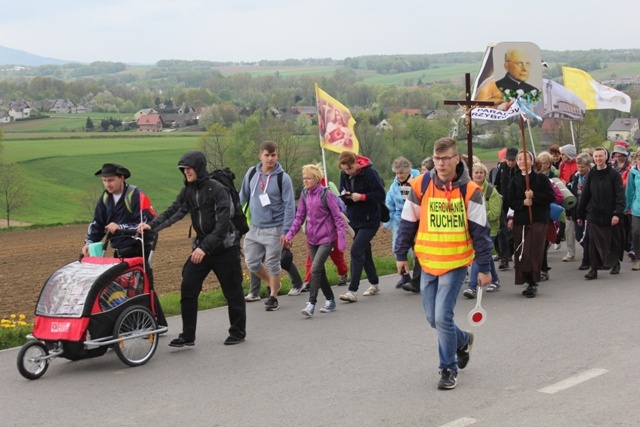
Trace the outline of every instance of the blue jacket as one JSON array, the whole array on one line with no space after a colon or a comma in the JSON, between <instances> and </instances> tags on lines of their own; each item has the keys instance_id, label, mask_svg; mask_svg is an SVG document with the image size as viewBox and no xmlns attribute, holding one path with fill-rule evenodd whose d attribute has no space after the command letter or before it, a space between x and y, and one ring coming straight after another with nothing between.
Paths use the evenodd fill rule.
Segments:
<instances>
[{"instance_id":1,"label":"blue jacket","mask_svg":"<svg viewBox=\"0 0 640 427\"><path fill-rule=\"evenodd\" d=\"M403 197L399 183L396 177L393 181L386 195L385 203L390 212L390 221L383 224L383 228L389 228L394 229L398 227L400 223L400 218L405 200ZM420 175L419 171L415 169L411 169L409 179Z\"/></svg>"},{"instance_id":2,"label":"blue jacket","mask_svg":"<svg viewBox=\"0 0 640 427\"><path fill-rule=\"evenodd\" d=\"M640 192L640 171L636 165L630 169L628 176L627 185L625 192L626 203L625 212L631 211L631 214L634 216L640 217L640 195L637 193Z\"/></svg>"},{"instance_id":3,"label":"blue jacket","mask_svg":"<svg viewBox=\"0 0 640 427\"><path fill-rule=\"evenodd\" d=\"M242 182L239 194L241 206L248 202L252 226L263 228L283 227L281 235L286 235L292 225L295 214L295 201L292 182L288 174L284 171L278 162L275 167L270 173L265 175L261 171L261 162L251 168L246 172ZM263 207L259 197L263 192L268 194L270 204ZM277 177L279 173L283 173L282 182L282 190L280 190ZM255 167L256 171L249 183L249 176ZM263 184L267 187L262 188Z\"/></svg>"}]
</instances>

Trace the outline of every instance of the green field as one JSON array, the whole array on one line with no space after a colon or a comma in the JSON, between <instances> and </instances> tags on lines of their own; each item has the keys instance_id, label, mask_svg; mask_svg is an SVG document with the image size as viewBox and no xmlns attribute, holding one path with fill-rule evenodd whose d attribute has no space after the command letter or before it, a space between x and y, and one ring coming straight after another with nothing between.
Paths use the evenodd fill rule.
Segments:
<instances>
[{"instance_id":1,"label":"green field","mask_svg":"<svg viewBox=\"0 0 640 427\"><path fill-rule=\"evenodd\" d=\"M80 222L88 222L92 214L90 205L94 204L101 190L101 181L93 175L105 162L114 162L123 164L133 173L130 182L142 188L151 198L155 207L160 210L165 209L173 200L182 184L181 177L176 167L177 161L184 152L195 149L198 141L197 135L189 137L158 138L83 140L19 141L4 141L6 157L19 162L23 170L31 198L29 206L13 215L11 219L44 225L49 224Z\"/></svg>"},{"instance_id":2,"label":"green field","mask_svg":"<svg viewBox=\"0 0 640 427\"><path fill-rule=\"evenodd\" d=\"M6 139L10 139L14 137L24 138L26 134L34 133L65 132L78 132L83 134L86 123L87 117L91 118L96 128L99 126L101 120L109 118L133 120L133 115L129 114L111 113L90 113L86 114L51 115L47 118L18 121L2 125L0 127ZM20 135L13 135L19 133Z\"/></svg>"}]
</instances>

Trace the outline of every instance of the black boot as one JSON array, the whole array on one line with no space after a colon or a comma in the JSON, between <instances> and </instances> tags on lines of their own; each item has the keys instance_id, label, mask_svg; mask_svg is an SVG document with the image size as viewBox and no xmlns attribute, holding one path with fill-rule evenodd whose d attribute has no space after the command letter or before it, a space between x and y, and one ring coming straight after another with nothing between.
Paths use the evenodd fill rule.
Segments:
<instances>
[{"instance_id":1,"label":"black boot","mask_svg":"<svg viewBox=\"0 0 640 427\"><path fill-rule=\"evenodd\" d=\"M525 297L530 298L534 298L537 294L537 284L529 284L528 286L522 293Z\"/></svg>"},{"instance_id":2,"label":"black boot","mask_svg":"<svg viewBox=\"0 0 640 427\"><path fill-rule=\"evenodd\" d=\"M584 277L588 280L592 280L597 278L597 270L591 269Z\"/></svg>"},{"instance_id":3,"label":"black boot","mask_svg":"<svg viewBox=\"0 0 640 427\"><path fill-rule=\"evenodd\" d=\"M614 265L610 271L610 274L615 275L615 274L619 274L620 270L620 262L619 262L615 265Z\"/></svg>"}]
</instances>

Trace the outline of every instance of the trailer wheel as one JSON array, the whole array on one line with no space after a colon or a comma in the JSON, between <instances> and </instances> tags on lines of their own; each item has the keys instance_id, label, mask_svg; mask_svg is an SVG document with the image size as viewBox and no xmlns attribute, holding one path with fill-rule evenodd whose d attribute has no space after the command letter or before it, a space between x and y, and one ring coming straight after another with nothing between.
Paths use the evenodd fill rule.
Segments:
<instances>
[{"instance_id":1,"label":"trailer wheel","mask_svg":"<svg viewBox=\"0 0 640 427\"><path fill-rule=\"evenodd\" d=\"M50 354L45 344L40 341L30 341L22 346L17 357L17 366L18 370L23 377L30 380L38 379L47 371L50 360L42 358Z\"/></svg>"},{"instance_id":2,"label":"trailer wheel","mask_svg":"<svg viewBox=\"0 0 640 427\"><path fill-rule=\"evenodd\" d=\"M157 322L150 310L142 306L131 306L124 310L119 316L115 324L114 331L114 339L121 339L129 336L143 334L137 338L125 339L113 345L118 358L124 363L130 366L137 366L145 364L152 357L156 350L158 345L158 336L154 333L144 334L157 329Z\"/></svg>"}]
</instances>

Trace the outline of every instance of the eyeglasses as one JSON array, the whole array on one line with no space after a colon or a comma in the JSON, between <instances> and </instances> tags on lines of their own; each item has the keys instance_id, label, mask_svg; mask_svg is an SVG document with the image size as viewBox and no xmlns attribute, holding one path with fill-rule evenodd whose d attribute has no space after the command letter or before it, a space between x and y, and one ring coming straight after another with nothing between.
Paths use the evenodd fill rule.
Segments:
<instances>
[{"instance_id":1,"label":"eyeglasses","mask_svg":"<svg viewBox=\"0 0 640 427\"><path fill-rule=\"evenodd\" d=\"M453 159L454 158L458 156L459 155L454 155L456 156L445 156L441 157L437 156L433 156L432 159L435 163L436 162L442 161L443 163L447 163Z\"/></svg>"}]
</instances>

